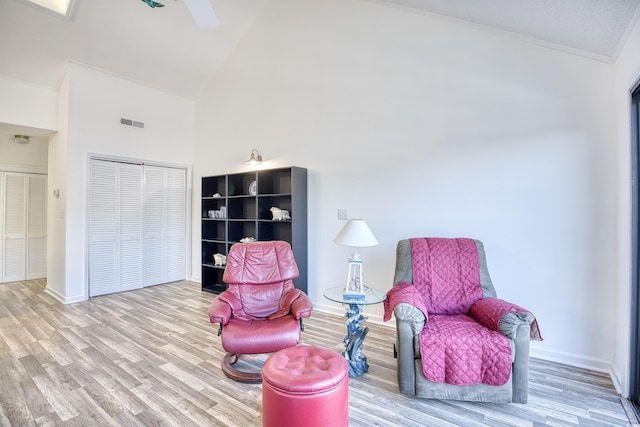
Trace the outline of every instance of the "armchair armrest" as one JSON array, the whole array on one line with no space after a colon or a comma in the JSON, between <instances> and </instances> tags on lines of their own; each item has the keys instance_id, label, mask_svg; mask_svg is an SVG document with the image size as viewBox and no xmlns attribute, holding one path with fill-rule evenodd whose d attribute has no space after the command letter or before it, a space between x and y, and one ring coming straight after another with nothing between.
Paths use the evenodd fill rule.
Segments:
<instances>
[{"instance_id":1,"label":"armchair armrest","mask_svg":"<svg viewBox=\"0 0 640 427\"><path fill-rule=\"evenodd\" d=\"M396 306L403 303L414 307L422 313L424 318L426 319L428 312L420 294L413 284L407 282L403 282L393 286L386 294L386 298L383 302L384 310L384 315L383 320L386 321L390 320L392 312L397 315ZM403 308L401 312L408 310L409 309Z\"/></svg>"},{"instance_id":2,"label":"armchair armrest","mask_svg":"<svg viewBox=\"0 0 640 427\"><path fill-rule=\"evenodd\" d=\"M313 306L311 301L305 293L298 289L294 288L285 294L281 299L279 305L279 310L268 318L271 320L291 314L293 315L296 320L300 320L302 318L310 317Z\"/></svg>"},{"instance_id":3,"label":"armchair armrest","mask_svg":"<svg viewBox=\"0 0 640 427\"><path fill-rule=\"evenodd\" d=\"M309 297L304 293L300 291L300 296L294 300L291 306L291 313L293 314L294 318L298 320L302 318L309 318L313 309L313 305Z\"/></svg>"},{"instance_id":4,"label":"armchair armrest","mask_svg":"<svg viewBox=\"0 0 640 427\"><path fill-rule=\"evenodd\" d=\"M414 306L408 303L398 303L394 309L394 315L398 322L406 323L410 327L412 331L414 336L418 334L421 331L425 324L427 319L425 315L421 310Z\"/></svg>"},{"instance_id":5,"label":"armchair armrest","mask_svg":"<svg viewBox=\"0 0 640 427\"><path fill-rule=\"evenodd\" d=\"M535 317L532 313L518 306L497 298L483 298L472 305L469 312L470 316L487 328L498 331L511 339L515 339L517 335L518 327L522 325L527 325L531 326L531 339L540 339ZM534 330L538 332L538 337L534 337Z\"/></svg>"},{"instance_id":6,"label":"armchair armrest","mask_svg":"<svg viewBox=\"0 0 640 427\"><path fill-rule=\"evenodd\" d=\"M231 292L224 291L212 302L208 310L208 313L211 323L219 323L222 325L226 325L232 317L234 302L240 303L235 296Z\"/></svg>"}]
</instances>

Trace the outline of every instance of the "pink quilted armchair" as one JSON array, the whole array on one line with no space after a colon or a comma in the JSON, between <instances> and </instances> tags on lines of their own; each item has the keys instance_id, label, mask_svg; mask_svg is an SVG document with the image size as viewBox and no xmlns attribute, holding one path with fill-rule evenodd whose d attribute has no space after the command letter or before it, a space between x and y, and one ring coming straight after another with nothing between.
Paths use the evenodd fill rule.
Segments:
<instances>
[{"instance_id":1,"label":"pink quilted armchair","mask_svg":"<svg viewBox=\"0 0 640 427\"><path fill-rule=\"evenodd\" d=\"M534 316L529 311L503 300L498 299L487 269L484 248L480 241L471 239L415 238L400 241L397 247L394 286L388 293L385 303L385 320L390 320L392 311L396 319L397 335L395 350L398 367L398 380L401 393L426 398L497 402L509 402L526 403L528 396L528 375L529 343L531 339L542 339Z\"/></svg>"},{"instance_id":2,"label":"pink quilted armchair","mask_svg":"<svg viewBox=\"0 0 640 427\"><path fill-rule=\"evenodd\" d=\"M248 382L261 382L261 374L242 372L233 366L241 354L260 354L273 352L298 345L303 328L302 319L310 317L313 306L307 295L294 287L292 280L299 276L299 272L290 245L283 241L262 241L247 243L238 243L232 246L227 257L227 264L223 277L224 282L228 284L228 289L221 293L212 303L208 311L210 322L221 324L218 333L221 338L223 348L227 352L222 362L223 372L229 377L237 381Z\"/></svg>"}]
</instances>

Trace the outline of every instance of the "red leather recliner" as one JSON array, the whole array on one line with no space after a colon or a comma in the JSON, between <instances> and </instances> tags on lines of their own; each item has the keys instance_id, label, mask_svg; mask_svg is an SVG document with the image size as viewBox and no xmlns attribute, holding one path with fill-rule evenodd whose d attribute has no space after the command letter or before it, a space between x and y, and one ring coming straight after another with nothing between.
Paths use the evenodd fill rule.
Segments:
<instances>
[{"instance_id":1,"label":"red leather recliner","mask_svg":"<svg viewBox=\"0 0 640 427\"><path fill-rule=\"evenodd\" d=\"M222 362L222 370L228 377L240 382L261 382L261 374L243 372L233 367L241 354L259 354L275 352L285 348L296 346L300 340L300 333L303 328L302 319L310 317L313 306L307 295L294 287L292 280L299 276L299 272L290 245L283 241L259 241L261 242L239 243L232 246L227 257L227 264L222 280L228 284L228 289L221 293L212 303L208 311L211 323L221 323L218 333L222 340L222 346L227 353Z\"/></svg>"}]
</instances>

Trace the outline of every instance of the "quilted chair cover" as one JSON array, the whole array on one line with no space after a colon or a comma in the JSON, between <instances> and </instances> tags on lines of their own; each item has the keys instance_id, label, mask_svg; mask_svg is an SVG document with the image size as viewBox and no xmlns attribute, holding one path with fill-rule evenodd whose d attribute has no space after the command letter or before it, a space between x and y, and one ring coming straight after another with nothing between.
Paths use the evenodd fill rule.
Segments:
<instances>
[{"instance_id":1,"label":"quilted chair cover","mask_svg":"<svg viewBox=\"0 0 640 427\"><path fill-rule=\"evenodd\" d=\"M484 248L480 241L469 239L447 239L421 238L400 241L397 246L394 288L388 293L385 316L390 317L391 308L396 318L397 332L396 346L398 369L398 380L401 393L426 398L497 402L509 402L526 403L528 394L528 370L529 342L531 338L541 339L535 319L531 313L512 304L498 299L487 269ZM483 366L467 366L467 358L464 365L455 366L456 358L450 356L454 351L468 352L470 348L478 353L478 360L491 357ZM450 359L446 379L441 366L446 357ZM458 345L457 349L438 347L444 341ZM476 343L476 348L459 344L466 341ZM483 375L481 384L473 381L477 375ZM492 339L482 346L482 340L488 339L493 333ZM501 351L493 351L494 346L501 346ZM482 335L482 339L475 337L476 333ZM420 253L414 260L413 253ZM435 255L428 251L438 250ZM422 354L429 348L429 354Z\"/></svg>"},{"instance_id":2,"label":"quilted chair cover","mask_svg":"<svg viewBox=\"0 0 640 427\"><path fill-rule=\"evenodd\" d=\"M208 311L210 322L220 324L222 346L229 355L270 353L299 344L302 326L301 319L310 317L313 306L307 295L294 287L292 280L299 276L299 272L290 245L283 241L260 241L262 242L239 243L232 246L227 257L227 264L223 277L228 286L212 303Z\"/></svg>"}]
</instances>

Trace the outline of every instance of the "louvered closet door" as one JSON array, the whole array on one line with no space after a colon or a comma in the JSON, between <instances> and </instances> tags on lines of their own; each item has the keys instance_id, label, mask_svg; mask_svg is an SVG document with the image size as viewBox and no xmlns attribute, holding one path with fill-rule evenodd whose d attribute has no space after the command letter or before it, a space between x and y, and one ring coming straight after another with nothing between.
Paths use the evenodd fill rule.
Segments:
<instances>
[{"instance_id":1,"label":"louvered closet door","mask_svg":"<svg viewBox=\"0 0 640 427\"><path fill-rule=\"evenodd\" d=\"M3 282L8 282L21 280L25 280L26 256L26 221L25 216L27 199L26 198L26 176L22 174L14 174L6 173L4 183L4 208L5 212L4 219L3 242Z\"/></svg>"},{"instance_id":2,"label":"louvered closet door","mask_svg":"<svg viewBox=\"0 0 640 427\"><path fill-rule=\"evenodd\" d=\"M118 197L118 164L111 162L92 160L90 173L89 218L90 223L89 266L89 296L96 296L120 291L118 269L118 209L117 205Z\"/></svg>"},{"instance_id":3,"label":"louvered closet door","mask_svg":"<svg viewBox=\"0 0 640 427\"><path fill-rule=\"evenodd\" d=\"M144 223L145 239L144 243L145 261L145 286L186 279L186 170L145 165L145 194Z\"/></svg>"},{"instance_id":4,"label":"louvered closet door","mask_svg":"<svg viewBox=\"0 0 640 427\"><path fill-rule=\"evenodd\" d=\"M143 228L143 186L143 170L141 165L120 164L119 173L119 204L118 220L119 230L119 268L120 290L123 291L142 288L143 283L143 252L142 248Z\"/></svg>"},{"instance_id":5,"label":"louvered closet door","mask_svg":"<svg viewBox=\"0 0 640 427\"><path fill-rule=\"evenodd\" d=\"M144 233L144 286L150 286L167 282L166 277L167 266L165 262L166 246L165 241L166 235L165 234L166 201L165 180L166 172L164 168L149 166L144 167L145 180Z\"/></svg>"},{"instance_id":6,"label":"louvered closet door","mask_svg":"<svg viewBox=\"0 0 640 427\"><path fill-rule=\"evenodd\" d=\"M167 189L166 193L167 197L166 234L166 251L167 281L185 280L186 276L186 171L183 169L167 169Z\"/></svg>"},{"instance_id":7,"label":"louvered closet door","mask_svg":"<svg viewBox=\"0 0 640 427\"><path fill-rule=\"evenodd\" d=\"M27 226L27 256L26 277L28 280L46 277L46 207L47 177L39 175L31 175L27 177L28 187Z\"/></svg>"}]
</instances>

